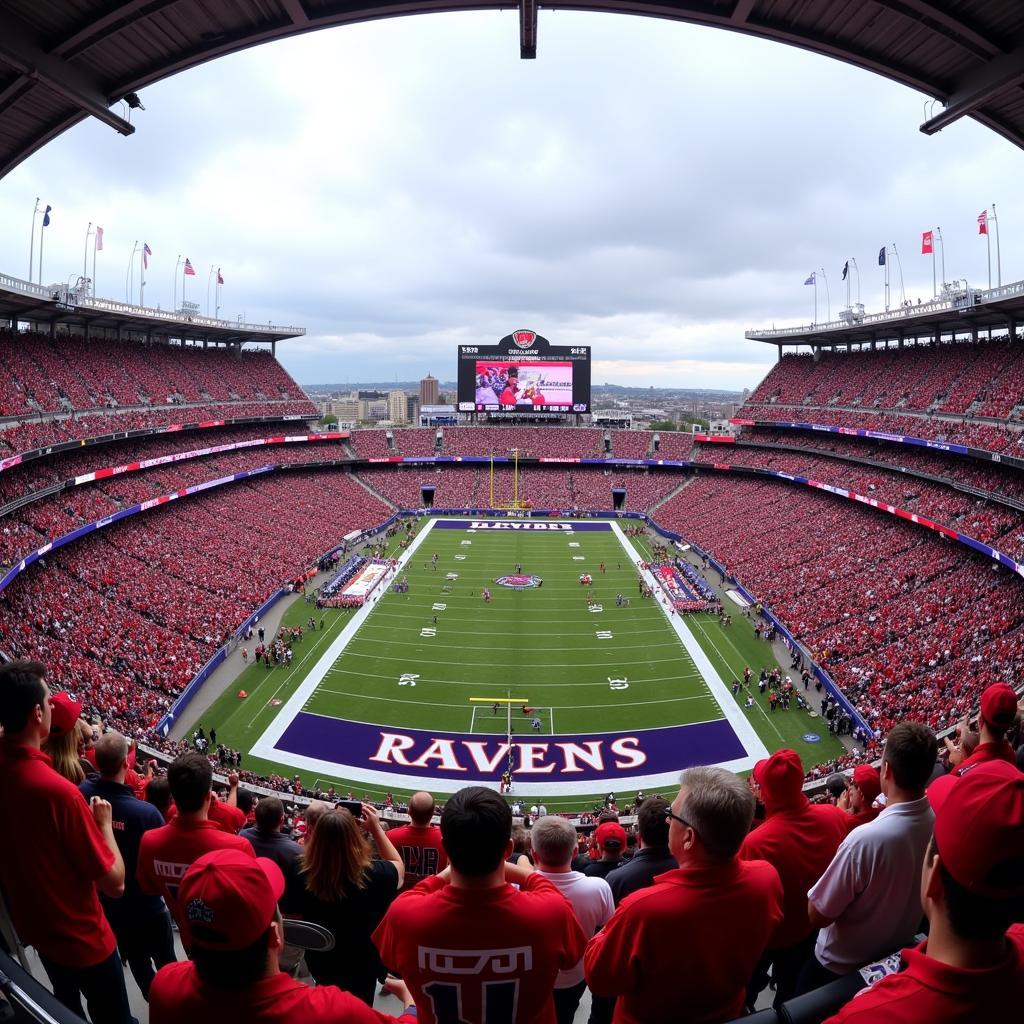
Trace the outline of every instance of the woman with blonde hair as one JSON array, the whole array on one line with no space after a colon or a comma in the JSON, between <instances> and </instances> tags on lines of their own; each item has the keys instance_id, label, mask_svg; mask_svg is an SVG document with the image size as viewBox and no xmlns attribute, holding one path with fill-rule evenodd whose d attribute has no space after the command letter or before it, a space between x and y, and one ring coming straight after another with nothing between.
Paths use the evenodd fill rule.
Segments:
<instances>
[{"instance_id":1,"label":"woman with blonde hair","mask_svg":"<svg viewBox=\"0 0 1024 1024\"><path fill-rule=\"evenodd\" d=\"M358 818L343 806L323 814L317 821L303 848L301 875L304 887L297 904L301 917L325 926L335 937L335 949L324 953L307 951L305 960L317 984L337 985L372 1006L377 981L385 976L385 971L371 937L400 888L404 877L403 861L381 826L376 808L364 803ZM367 836L371 838L378 854L377 859Z\"/></svg>"},{"instance_id":2,"label":"woman with blonde hair","mask_svg":"<svg viewBox=\"0 0 1024 1024\"><path fill-rule=\"evenodd\" d=\"M50 757L54 770L76 785L84 781L86 774L81 762L81 753L85 747L85 732L87 728L91 739L91 727L80 718L82 705L65 692L58 692L51 695L51 733L42 746L43 752Z\"/></svg>"}]
</instances>

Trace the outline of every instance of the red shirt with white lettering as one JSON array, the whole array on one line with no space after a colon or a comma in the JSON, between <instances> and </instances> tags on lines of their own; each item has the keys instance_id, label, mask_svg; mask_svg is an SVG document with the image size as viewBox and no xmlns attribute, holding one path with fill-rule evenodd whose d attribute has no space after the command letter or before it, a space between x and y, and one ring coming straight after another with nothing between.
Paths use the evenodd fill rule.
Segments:
<instances>
[{"instance_id":1,"label":"red shirt with white lettering","mask_svg":"<svg viewBox=\"0 0 1024 1024\"><path fill-rule=\"evenodd\" d=\"M420 879L435 875L444 870L448 863L448 858L443 848L440 827L432 825L424 825L409 824L389 831L388 836L402 858L405 868L405 876L404 889L412 888Z\"/></svg>"},{"instance_id":2,"label":"red shirt with white lettering","mask_svg":"<svg viewBox=\"0 0 1024 1024\"><path fill-rule=\"evenodd\" d=\"M975 1024L980 1021L1009 1019L1024 1006L1024 924L1011 926L1007 934L1007 946L1003 959L989 968L963 969L946 964L927 956L927 940L916 948L903 950L901 956L907 968L901 973L887 976L859 993L824 1024L918 1024L925 1021L946 1024Z\"/></svg>"},{"instance_id":3,"label":"red shirt with white lettering","mask_svg":"<svg viewBox=\"0 0 1024 1024\"><path fill-rule=\"evenodd\" d=\"M249 1024L385 1024L397 1019L371 1009L356 997L333 986L309 987L281 973L260 980L239 990L216 989L204 983L191 962L185 961L167 965L159 970L152 983L149 999L149 1024L224 1024L228 1021L243 1021ZM397 1020L414 1024L415 1015L403 1015Z\"/></svg>"},{"instance_id":4,"label":"red shirt with white lettering","mask_svg":"<svg viewBox=\"0 0 1024 1024\"><path fill-rule=\"evenodd\" d=\"M102 962L112 954L117 943L99 902L95 881L107 875L115 860L78 788L51 768L50 758L36 748L0 742L0 819L9 825L0 854L0 883L17 932L24 943L34 946L41 954L65 967L86 968Z\"/></svg>"},{"instance_id":5,"label":"red shirt with white lettering","mask_svg":"<svg viewBox=\"0 0 1024 1024\"><path fill-rule=\"evenodd\" d=\"M592 993L605 997L617 996L614 1024L701 1024L729 1020L742 1014L747 983L783 918L783 888L775 868L763 861L744 861L737 857L721 865L681 868L655 876L654 885L626 896L602 931L589 942L584 958L585 977Z\"/></svg>"},{"instance_id":6,"label":"red shirt with white lettering","mask_svg":"<svg viewBox=\"0 0 1024 1024\"><path fill-rule=\"evenodd\" d=\"M147 832L142 836L138 856L137 879L143 892L162 896L183 934L188 929L178 912L177 893L180 880L194 861L204 854L214 850L229 849L238 850L254 857L253 847L245 838L223 832L214 822L207 820L197 821L178 816L167 825Z\"/></svg>"},{"instance_id":7,"label":"red shirt with white lettering","mask_svg":"<svg viewBox=\"0 0 1024 1024\"><path fill-rule=\"evenodd\" d=\"M396 899L372 937L386 966L400 974L413 992L421 1024L459 1020L470 1021L500 1020L510 1024L556 1024L552 994L558 972L578 963L587 941L568 901L549 881L535 873L530 874L520 890L509 884L482 890L456 887L437 877L428 878Z\"/></svg>"},{"instance_id":8,"label":"red shirt with white lettering","mask_svg":"<svg viewBox=\"0 0 1024 1024\"><path fill-rule=\"evenodd\" d=\"M776 811L770 808L766 820L745 837L739 856L744 860L762 860L774 865L783 885L785 917L768 948L784 949L795 945L808 937L812 931L808 913L807 893L830 863L840 843L847 836L849 815L836 806L828 804L812 804L803 796L802 803Z\"/></svg>"}]
</instances>

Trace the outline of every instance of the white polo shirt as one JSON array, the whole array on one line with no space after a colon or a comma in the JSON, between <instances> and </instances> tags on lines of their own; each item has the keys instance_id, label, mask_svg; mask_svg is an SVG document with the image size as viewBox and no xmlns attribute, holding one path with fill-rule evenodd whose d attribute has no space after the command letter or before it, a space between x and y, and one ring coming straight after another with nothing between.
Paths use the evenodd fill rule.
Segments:
<instances>
[{"instance_id":1,"label":"white polo shirt","mask_svg":"<svg viewBox=\"0 0 1024 1024\"><path fill-rule=\"evenodd\" d=\"M924 915L920 899L920 883L923 860L933 829L934 815L925 796L917 800L884 808L875 820L853 830L842 842L829 866L807 895L813 907L834 923L819 932L814 953L823 966L839 975L849 973L872 959L909 946Z\"/></svg>"},{"instance_id":2,"label":"white polo shirt","mask_svg":"<svg viewBox=\"0 0 1024 1024\"><path fill-rule=\"evenodd\" d=\"M552 883L572 905L577 918L587 938L592 938L604 925L615 911L614 901L610 887L604 878L588 876L576 871L552 873L538 869L537 873ZM583 958L574 967L559 971L554 987L558 989L570 987L584 980Z\"/></svg>"}]
</instances>

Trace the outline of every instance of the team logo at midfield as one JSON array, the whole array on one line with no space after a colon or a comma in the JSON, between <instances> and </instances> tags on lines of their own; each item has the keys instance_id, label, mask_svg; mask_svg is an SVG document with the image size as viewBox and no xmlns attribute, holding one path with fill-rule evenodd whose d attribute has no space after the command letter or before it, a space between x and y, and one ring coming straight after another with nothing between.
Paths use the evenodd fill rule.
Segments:
<instances>
[{"instance_id":1,"label":"team logo at midfield","mask_svg":"<svg viewBox=\"0 0 1024 1024\"><path fill-rule=\"evenodd\" d=\"M515 345L522 349L530 348L534 343L537 337L536 332L529 330L517 330L512 333L512 339Z\"/></svg>"},{"instance_id":2,"label":"team logo at midfield","mask_svg":"<svg viewBox=\"0 0 1024 1024\"><path fill-rule=\"evenodd\" d=\"M542 579L536 576L519 574L514 574L501 577L495 580L495 584L517 590L522 590L537 587L542 583Z\"/></svg>"}]
</instances>

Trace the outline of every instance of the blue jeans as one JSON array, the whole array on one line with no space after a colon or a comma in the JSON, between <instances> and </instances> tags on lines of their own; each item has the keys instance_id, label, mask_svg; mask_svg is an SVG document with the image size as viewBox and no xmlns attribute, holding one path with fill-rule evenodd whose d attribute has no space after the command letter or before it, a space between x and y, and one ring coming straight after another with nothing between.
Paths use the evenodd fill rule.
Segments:
<instances>
[{"instance_id":1,"label":"blue jeans","mask_svg":"<svg viewBox=\"0 0 1024 1024\"><path fill-rule=\"evenodd\" d=\"M86 968L61 966L42 954L40 958L52 985L54 996L69 1009L84 1018L81 996L85 997L90 1019L94 1024L139 1024L131 1015L125 984L124 973L116 950L107 958L98 964Z\"/></svg>"}]
</instances>

